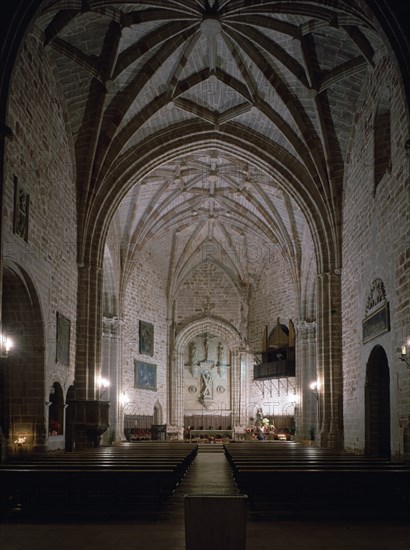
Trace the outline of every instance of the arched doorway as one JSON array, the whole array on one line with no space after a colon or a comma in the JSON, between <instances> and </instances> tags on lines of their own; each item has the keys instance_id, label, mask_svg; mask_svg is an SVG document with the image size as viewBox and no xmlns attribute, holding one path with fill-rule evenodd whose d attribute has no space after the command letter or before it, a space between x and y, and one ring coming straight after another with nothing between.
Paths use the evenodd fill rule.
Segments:
<instances>
[{"instance_id":1,"label":"arched doorway","mask_svg":"<svg viewBox=\"0 0 410 550\"><path fill-rule=\"evenodd\" d=\"M376 346L371 353L367 364L366 375L365 398L365 451L368 456L390 458L390 377L388 361L386 354L382 346Z\"/></svg>"},{"instance_id":2,"label":"arched doorway","mask_svg":"<svg viewBox=\"0 0 410 550\"><path fill-rule=\"evenodd\" d=\"M60 384L57 382L52 385L50 389L49 400L49 414L48 431L49 437L61 436L64 432L64 401L63 392Z\"/></svg>"},{"instance_id":3,"label":"arched doorway","mask_svg":"<svg viewBox=\"0 0 410 550\"><path fill-rule=\"evenodd\" d=\"M32 281L26 272L18 265L10 262L3 272L2 332L13 341L12 353L4 361L2 368L1 414L0 423L4 434L7 439L8 453L16 453L15 440L22 440L29 451L40 451L45 449L47 433L45 406L45 391L44 374L45 370L44 351L44 334L43 321L40 303L37 292ZM25 410L30 402L30 417L28 422Z\"/></svg>"},{"instance_id":4,"label":"arched doorway","mask_svg":"<svg viewBox=\"0 0 410 550\"><path fill-rule=\"evenodd\" d=\"M66 397L66 414L65 437L65 451L70 452L74 450L74 414L73 403L75 399L75 391L74 386L69 386Z\"/></svg>"},{"instance_id":5,"label":"arched doorway","mask_svg":"<svg viewBox=\"0 0 410 550\"><path fill-rule=\"evenodd\" d=\"M156 401L153 412L153 423L154 425L158 425L162 424L163 420L162 407L159 401Z\"/></svg>"}]
</instances>

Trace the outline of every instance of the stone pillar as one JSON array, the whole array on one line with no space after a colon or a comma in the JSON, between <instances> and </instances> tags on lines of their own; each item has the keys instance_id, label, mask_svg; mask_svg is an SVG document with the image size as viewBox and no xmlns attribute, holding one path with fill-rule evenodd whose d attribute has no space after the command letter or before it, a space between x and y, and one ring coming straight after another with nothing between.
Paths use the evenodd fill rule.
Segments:
<instances>
[{"instance_id":1,"label":"stone pillar","mask_svg":"<svg viewBox=\"0 0 410 550\"><path fill-rule=\"evenodd\" d=\"M168 431L178 431L181 437L183 436L184 410L184 398L183 391L184 387L183 383L184 365L183 352L174 350L172 356L171 367L168 371L169 397L169 424Z\"/></svg>"},{"instance_id":2,"label":"stone pillar","mask_svg":"<svg viewBox=\"0 0 410 550\"><path fill-rule=\"evenodd\" d=\"M80 265L79 270L77 318L77 336L75 382L76 400L72 402L75 439L76 448L98 445L102 434L107 430L109 424L108 417L109 403L100 399L99 389L97 385L97 376L101 374L102 283L102 269L94 265Z\"/></svg>"},{"instance_id":3,"label":"stone pillar","mask_svg":"<svg viewBox=\"0 0 410 550\"><path fill-rule=\"evenodd\" d=\"M75 376L76 384L76 395L78 399L96 400L97 396L96 378L100 370L101 360L102 292L102 270L98 267L87 265L79 267L78 292L77 325L76 368Z\"/></svg>"},{"instance_id":4,"label":"stone pillar","mask_svg":"<svg viewBox=\"0 0 410 550\"><path fill-rule=\"evenodd\" d=\"M253 356L247 351L241 351L239 354L239 359L240 363L239 372L240 376L239 383L239 398L238 425L245 427L247 426L249 414L248 415L249 403L249 387L248 374L250 369L253 364L252 360Z\"/></svg>"},{"instance_id":5,"label":"stone pillar","mask_svg":"<svg viewBox=\"0 0 410 550\"><path fill-rule=\"evenodd\" d=\"M121 404L118 397L121 393L121 374L120 370L121 360L120 361L121 347L119 344L121 327L119 319L115 317L108 318L104 316L103 321L102 348L102 376L106 377L110 382L110 386L106 389L102 398L110 402L109 419L110 428L104 437L104 443L109 444L111 441L123 438L123 419L121 419Z\"/></svg>"},{"instance_id":6,"label":"stone pillar","mask_svg":"<svg viewBox=\"0 0 410 550\"><path fill-rule=\"evenodd\" d=\"M246 379L241 380L241 359L242 354L238 351L231 351L231 399L232 421L232 429L235 430L235 428L241 425L241 386L246 383Z\"/></svg>"},{"instance_id":7,"label":"stone pillar","mask_svg":"<svg viewBox=\"0 0 410 550\"><path fill-rule=\"evenodd\" d=\"M319 411L320 433L320 445L324 447L343 448L342 409L342 373L341 332L341 281L340 272L329 272L318 275L317 284L318 307L317 314L317 368L319 385Z\"/></svg>"},{"instance_id":8,"label":"stone pillar","mask_svg":"<svg viewBox=\"0 0 410 550\"><path fill-rule=\"evenodd\" d=\"M297 436L297 440L307 441L311 440L313 433L318 434L318 402L315 396L309 388L310 383L317 379L316 364L316 322L300 321L296 327L297 332L296 347L296 370L297 392L300 397L300 401L296 420Z\"/></svg>"}]
</instances>

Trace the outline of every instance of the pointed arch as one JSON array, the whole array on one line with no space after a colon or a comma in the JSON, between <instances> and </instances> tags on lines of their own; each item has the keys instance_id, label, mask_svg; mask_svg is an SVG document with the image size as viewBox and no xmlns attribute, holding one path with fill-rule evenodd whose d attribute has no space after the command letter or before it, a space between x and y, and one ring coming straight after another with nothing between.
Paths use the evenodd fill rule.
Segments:
<instances>
[{"instance_id":1,"label":"pointed arch","mask_svg":"<svg viewBox=\"0 0 410 550\"><path fill-rule=\"evenodd\" d=\"M384 348L380 345L376 345L371 352L366 367L365 404L365 451L367 455L372 456L386 458L390 458L391 450L391 428L390 399L390 371L387 356Z\"/></svg>"}]
</instances>

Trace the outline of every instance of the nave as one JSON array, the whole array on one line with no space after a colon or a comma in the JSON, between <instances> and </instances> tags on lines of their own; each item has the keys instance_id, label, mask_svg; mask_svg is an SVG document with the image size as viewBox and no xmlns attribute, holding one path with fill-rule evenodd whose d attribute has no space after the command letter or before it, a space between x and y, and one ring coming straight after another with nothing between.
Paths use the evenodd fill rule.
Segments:
<instances>
[{"instance_id":1,"label":"nave","mask_svg":"<svg viewBox=\"0 0 410 550\"><path fill-rule=\"evenodd\" d=\"M18 519L18 515L4 515L0 526L0 543L3 550L50 550L58 546L60 550L72 549L101 550L116 548L146 550L185 549L184 495L238 495L239 491L222 445L201 445L196 455L176 489L166 501L159 516L154 520L127 514L122 518L117 514L98 517L91 515L56 517L53 522L45 514L40 520L37 514ZM271 516L255 514L251 505L248 512L246 546L247 550L323 549L382 550L399 550L407 548L410 537L410 523L403 518L369 516L350 518L343 516L302 515L292 516L292 514ZM252 452L255 471L258 456L264 455L265 464L261 468L266 472L269 460L288 464L286 469L296 472L302 468L305 460L305 470L312 470L314 461L329 462L330 456L326 451L302 446L294 443L275 443L232 444L225 449L231 453L230 461L236 460L237 464ZM359 464L362 458L344 454L331 457L335 464L342 461ZM119 452L145 452L143 443L123 445ZM223 517L219 526L210 524L205 515L200 529L212 531L223 528ZM94 450L95 455L103 455L106 448ZM61 462L69 460L66 453L60 457ZM267 490L269 486L262 481L259 486ZM90 458L93 450L82 453ZM164 444L158 442L157 447L165 450ZM32 464L25 462L25 468L33 468ZM285 501L288 495L283 495Z\"/></svg>"}]
</instances>

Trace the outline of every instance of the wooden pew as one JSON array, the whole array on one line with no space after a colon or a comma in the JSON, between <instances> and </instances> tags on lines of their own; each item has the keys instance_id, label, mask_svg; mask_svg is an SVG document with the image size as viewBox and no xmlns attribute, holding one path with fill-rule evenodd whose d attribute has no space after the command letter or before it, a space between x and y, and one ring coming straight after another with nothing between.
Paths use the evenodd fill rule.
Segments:
<instances>
[{"instance_id":1,"label":"wooden pew","mask_svg":"<svg viewBox=\"0 0 410 550\"><path fill-rule=\"evenodd\" d=\"M294 444L290 447L267 444L256 445L252 444L233 444L224 446L226 456L232 468L233 474L240 491L248 496L252 514L259 517L264 515L309 517L313 516L350 517L373 517L378 516L409 517L410 489L410 469L408 465L391 463L386 460L335 452L317 448L313 449Z\"/></svg>"},{"instance_id":2,"label":"wooden pew","mask_svg":"<svg viewBox=\"0 0 410 550\"><path fill-rule=\"evenodd\" d=\"M95 518L120 517L158 517L168 496L173 492L197 454L197 446L187 445L183 447L177 443L172 446L161 446L161 452L155 444L140 450L136 444L133 449L117 447L96 449L69 453L53 453L33 457L27 462L12 462L0 466L0 505L4 512L15 515L17 510L20 516L73 517Z\"/></svg>"}]
</instances>

